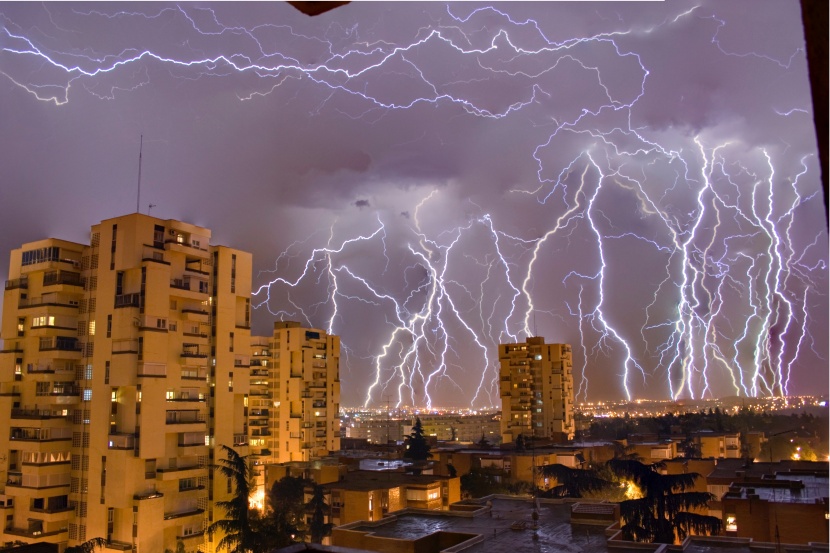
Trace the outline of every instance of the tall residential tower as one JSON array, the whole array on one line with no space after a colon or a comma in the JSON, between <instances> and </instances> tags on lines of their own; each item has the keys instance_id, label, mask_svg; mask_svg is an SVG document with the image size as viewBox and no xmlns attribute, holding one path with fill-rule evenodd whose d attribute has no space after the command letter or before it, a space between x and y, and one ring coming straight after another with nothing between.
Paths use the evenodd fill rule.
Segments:
<instances>
[{"instance_id":1,"label":"tall residential tower","mask_svg":"<svg viewBox=\"0 0 830 553\"><path fill-rule=\"evenodd\" d=\"M30 243L12 252L3 305L0 358L0 418L9 421L10 431L0 433L0 503L7 520L0 530L0 541L45 541L73 545L97 536L109 540L111 549L151 551L175 550L180 541L187 551L213 551L213 543L203 534L207 523L225 515L214 509L215 502L230 497L227 482L212 470L214 448L226 444L247 455L248 434L245 409L249 387L251 257L249 253L210 244L210 230L186 223L133 214L104 221L92 227L89 246L53 239Z\"/></svg>"},{"instance_id":2,"label":"tall residential tower","mask_svg":"<svg viewBox=\"0 0 830 553\"><path fill-rule=\"evenodd\" d=\"M540 438L560 442L572 439L574 435L572 360L571 347L566 344L546 344L543 337L528 337L524 343L499 344L500 373L500 394L502 398L501 432L503 443L514 442L521 433L526 438Z\"/></svg>"}]
</instances>

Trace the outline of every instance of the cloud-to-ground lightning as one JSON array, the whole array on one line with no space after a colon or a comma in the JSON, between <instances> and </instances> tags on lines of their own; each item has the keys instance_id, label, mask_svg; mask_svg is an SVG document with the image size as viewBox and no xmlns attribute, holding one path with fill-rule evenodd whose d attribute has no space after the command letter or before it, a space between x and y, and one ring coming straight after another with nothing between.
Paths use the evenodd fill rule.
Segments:
<instances>
[{"instance_id":1,"label":"cloud-to-ground lightning","mask_svg":"<svg viewBox=\"0 0 830 553\"><path fill-rule=\"evenodd\" d=\"M772 138L761 147L730 133L729 122L685 126L674 134L645 122L644 104L653 100L657 70L636 47L638 35L689 31L695 21L711 56L766 68L775 79L786 79L802 50L773 53L738 50L726 42L727 21L701 7L678 6L677 12L647 28L611 19L602 30L560 37L532 18L510 15L510 6L447 7L439 19L394 43L362 28L332 25L318 37L281 24L224 22L219 9L187 5L127 11L106 4L65 14L52 32L22 25L0 12L0 77L33 98L62 110L82 95L114 101L160 78L222 80L232 83L236 102L266 102L280 95L283 88L302 86L320 96L310 118L327 110L368 125L410 110L447 108L457 120L524 124L537 142L525 152L507 146L503 155L532 168L536 181L515 183L501 191L496 201L509 204L512 214L467 200L464 214L430 216L454 193L448 185L408 190L411 204L406 213L379 210L362 220L361 231L333 221L327 236L306 237L281 253L273 270L256 276L254 306L343 336L345 372L370 371L366 387L350 403L376 404L392 393L399 405L499 405L497 344L539 334L551 342L574 340L577 396L587 400L594 379L614 379L620 396L787 395L802 352L815 347L808 329L815 305L826 305L826 233L796 231L800 212L821 202L815 161L808 152L793 152ZM172 24L185 35L162 45L130 33L107 50L101 45L68 47L61 41L73 25L120 23L146 29ZM767 110L789 122L810 110L784 101ZM533 228L514 221L532 212ZM314 44L314 55L306 55L297 45Z\"/></svg>"}]
</instances>

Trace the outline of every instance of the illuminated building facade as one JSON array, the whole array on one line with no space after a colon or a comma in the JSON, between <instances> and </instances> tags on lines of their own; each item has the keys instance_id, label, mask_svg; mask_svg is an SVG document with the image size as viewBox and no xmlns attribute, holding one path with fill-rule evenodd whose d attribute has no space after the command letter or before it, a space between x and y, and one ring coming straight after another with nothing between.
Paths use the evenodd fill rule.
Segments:
<instances>
[{"instance_id":1,"label":"illuminated building facade","mask_svg":"<svg viewBox=\"0 0 830 553\"><path fill-rule=\"evenodd\" d=\"M248 415L251 438L256 439L256 429L265 441L257 441L258 447L265 446L266 454L259 459L263 463L282 463L296 461L307 461L327 456L329 452L340 450L340 384L339 375L340 341L338 336L326 334L323 330L303 327L297 322L275 322L270 348L268 390L261 389L261 380L256 378L258 395L250 398L259 401L256 408L250 407ZM271 402L267 408L263 399ZM269 425L263 424L266 415Z\"/></svg>"},{"instance_id":2,"label":"illuminated building facade","mask_svg":"<svg viewBox=\"0 0 830 553\"><path fill-rule=\"evenodd\" d=\"M204 531L210 519L223 518L223 512L211 512L216 502L230 497L226 480L210 471L215 446L228 445L244 455L248 453L244 411L249 382L251 256L247 253L210 244L210 230L182 222L132 214L104 221L92 227L89 245L51 239L29 243L11 252L10 273L4 291L0 360L0 418L9 421L10 430L0 433L0 449L3 490L0 496L6 518L0 541L48 542L73 545L99 536L109 541L109 549L153 551L175 550L181 541L186 551L213 551Z\"/></svg>"},{"instance_id":3,"label":"illuminated building facade","mask_svg":"<svg viewBox=\"0 0 830 553\"><path fill-rule=\"evenodd\" d=\"M530 337L523 343L499 344L500 375L500 393L502 400L501 434L503 443L515 442L520 434L527 438L546 439L556 441L572 440L574 433L572 359L571 346L566 344L546 344L543 337Z\"/></svg>"}]
</instances>

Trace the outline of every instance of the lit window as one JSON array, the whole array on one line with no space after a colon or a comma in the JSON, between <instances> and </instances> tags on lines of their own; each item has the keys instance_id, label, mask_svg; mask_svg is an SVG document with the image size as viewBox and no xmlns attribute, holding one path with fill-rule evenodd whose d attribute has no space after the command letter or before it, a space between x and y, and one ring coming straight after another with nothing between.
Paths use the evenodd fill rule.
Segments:
<instances>
[{"instance_id":1,"label":"lit window","mask_svg":"<svg viewBox=\"0 0 830 553\"><path fill-rule=\"evenodd\" d=\"M89 334L90 336L94 336L95 334L95 328L96 324L94 320L93 320L89 322Z\"/></svg>"},{"instance_id":2,"label":"lit window","mask_svg":"<svg viewBox=\"0 0 830 553\"><path fill-rule=\"evenodd\" d=\"M728 531L737 531L737 525L736 516L732 515L727 515L726 519L725 530Z\"/></svg>"}]
</instances>

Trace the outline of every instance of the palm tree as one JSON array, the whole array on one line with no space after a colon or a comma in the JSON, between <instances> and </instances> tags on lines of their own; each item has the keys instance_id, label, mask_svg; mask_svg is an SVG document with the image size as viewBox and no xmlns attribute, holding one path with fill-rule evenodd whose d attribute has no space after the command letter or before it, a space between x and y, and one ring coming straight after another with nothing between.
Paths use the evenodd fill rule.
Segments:
<instances>
[{"instance_id":1,"label":"palm tree","mask_svg":"<svg viewBox=\"0 0 830 553\"><path fill-rule=\"evenodd\" d=\"M68 547L65 551L65 553L93 553L96 549L100 548L102 549L107 546L107 540L100 537L95 537L75 546Z\"/></svg>"},{"instance_id":2,"label":"palm tree","mask_svg":"<svg viewBox=\"0 0 830 553\"><path fill-rule=\"evenodd\" d=\"M601 491L611 486L612 482L601 478L598 472L593 469L581 469L571 468L561 464L551 464L542 467L542 474L546 477L552 477L556 479L557 485L550 489L550 494L556 497L568 497L577 498L582 497L587 493L592 493Z\"/></svg>"},{"instance_id":3,"label":"palm tree","mask_svg":"<svg viewBox=\"0 0 830 553\"><path fill-rule=\"evenodd\" d=\"M253 465L249 461L247 456L241 456L232 448L222 444L221 448L226 454L228 459L220 459L220 464L214 468L232 482L233 495L229 500L217 501L216 505L224 510L226 518L215 521L207 529L209 535L219 532L223 534L216 549L226 549L232 553L248 553L257 549L259 540L258 533L252 524L252 518L250 514L249 499L254 487L254 474Z\"/></svg>"},{"instance_id":4,"label":"palm tree","mask_svg":"<svg viewBox=\"0 0 830 553\"><path fill-rule=\"evenodd\" d=\"M316 483L313 487L312 496L310 500L305 506L306 510L312 511L311 521L309 525L309 533L311 543L321 544L324 538L330 534L334 524L325 522L325 513L328 509L328 504L326 504L324 496L324 488Z\"/></svg>"},{"instance_id":5,"label":"palm tree","mask_svg":"<svg viewBox=\"0 0 830 553\"><path fill-rule=\"evenodd\" d=\"M708 492L687 491L693 489L695 480L701 476L696 473L670 474L662 474L657 470L665 466L661 463L647 465L631 459L611 459L608 464L617 475L631 480L643 491L644 497L620 502L620 511L624 524L621 528L624 539L642 542L672 544L679 540L681 541L691 534L716 534L720 532L722 522L719 518L688 512L691 509L708 507L708 502L716 498Z\"/></svg>"}]
</instances>

